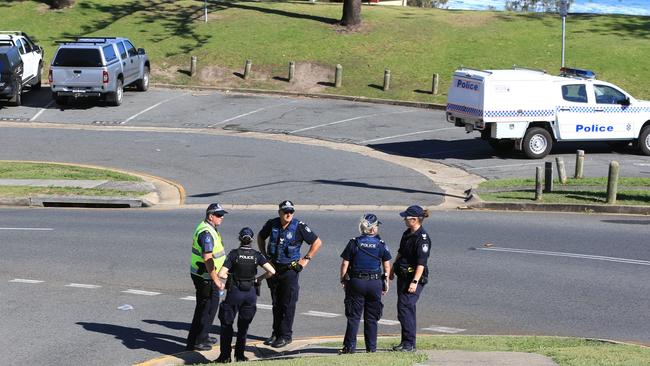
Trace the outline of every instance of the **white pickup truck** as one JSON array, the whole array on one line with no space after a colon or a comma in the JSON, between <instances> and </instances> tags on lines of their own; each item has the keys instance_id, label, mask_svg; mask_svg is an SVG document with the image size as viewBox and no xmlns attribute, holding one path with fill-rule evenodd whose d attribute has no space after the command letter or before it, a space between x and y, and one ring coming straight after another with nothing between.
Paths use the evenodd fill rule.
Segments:
<instances>
[{"instance_id":1,"label":"white pickup truck","mask_svg":"<svg viewBox=\"0 0 650 366\"><path fill-rule=\"evenodd\" d=\"M527 157L536 159L545 157L551 150L554 141L606 141L613 145L626 145L632 142L646 155L650 155L650 102L638 100L617 86L597 79L592 71L562 67L560 76L552 76L543 71L520 68L509 70L480 70L468 68L460 68L454 72L448 95L446 114L448 122L465 129L468 133L476 130L481 132L481 137L489 142L491 146L500 151L512 149L522 150Z\"/></svg>"},{"instance_id":2,"label":"white pickup truck","mask_svg":"<svg viewBox=\"0 0 650 366\"><path fill-rule=\"evenodd\" d=\"M40 89L41 87L44 52L42 48L35 43L26 33L19 31L0 31L0 46L15 46L19 49L20 56L23 62L23 67L22 86L29 86L33 89Z\"/></svg>"}]
</instances>

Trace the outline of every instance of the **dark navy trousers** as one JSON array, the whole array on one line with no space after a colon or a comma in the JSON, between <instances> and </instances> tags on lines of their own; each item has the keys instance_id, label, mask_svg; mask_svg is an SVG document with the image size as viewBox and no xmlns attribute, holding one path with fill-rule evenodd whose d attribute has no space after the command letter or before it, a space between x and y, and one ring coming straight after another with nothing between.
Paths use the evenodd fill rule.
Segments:
<instances>
[{"instance_id":1,"label":"dark navy trousers","mask_svg":"<svg viewBox=\"0 0 650 366\"><path fill-rule=\"evenodd\" d=\"M366 351L371 352L376 351L377 335L377 323L381 318L383 310L383 305L381 301L382 283L382 279L367 280L355 278L351 278L346 284L345 289L345 314L347 318L347 326L343 346L354 353L356 346L357 335L361 316L363 313L364 323L364 338Z\"/></svg>"},{"instance_id":2,"label":"dark navy trousers","mask_svg":"<svg viewBox=\"0 0 650 366\"><path fill-rule=\"evenodd\" d=\"M245 291L240 290L235 284L228 291L225 299L221 304L219 311L219 318L221 322L220 343L220 351L222 357L230 357L232 346L231 346L233 335L233 324L236 316L237 318L237 336L235 348L235 355L243 355L244 353L248 329L256 313L256 304L257 298L254 286Z\"/></svg>"},{"instance_id":3,"label":"dark navy trousers","mask_svg":"<svg viewBox=\"0 0 650 366\"><path fill-rule=\"evenodd\" d=\"M299 295L299 273L293 270L288 270L281 274L277 274L267 280L271 295L273 310L273 334L279 339L292 339L292 329L296 307Z\"/></svg>"},{"instance_id":4,"label":"dark navy trousers","mask_svg":"<svg viewBox=\"0 0 650 366\"><path fill-rule=\"evenodd\" d=\"M199 276L191 275L192 280L196 291L196 304L193 317L192 322L188 336L186 350L193 350L195 345L208 342L209 332L211 328L219 306L219 291L215 283L211 280L206 280Z\"/></svg>"},{"instance_id":5,"label":"dark navy trousers","mask_svg":"<svg viewBox=\"0 0 650 366\"><path fill-rule=\"evenodd\" d=\"M417 330L416 321L416 304L424 287L423 285L419 284L417 286L416 292L412 294L407 292L411 281L408 279L398 279L397 284L397 291L398 299L397 303L398 319L401 325L401 344L406 347L416 347L416 334Z\"/></svg>"}]
</instances>

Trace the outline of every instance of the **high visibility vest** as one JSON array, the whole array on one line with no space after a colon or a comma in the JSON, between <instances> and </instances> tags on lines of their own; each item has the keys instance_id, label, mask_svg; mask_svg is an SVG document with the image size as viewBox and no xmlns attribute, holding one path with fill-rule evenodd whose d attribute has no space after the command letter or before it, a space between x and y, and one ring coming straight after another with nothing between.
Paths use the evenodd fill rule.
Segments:
<instances>
[{"instance_id":1,"label":"high visibility vest","mask_svg":"<svg viewBox=\"0 0 650 366\"><path fill-rule=\"evenodd\" d=\"M197 225L193 237L193 242L191 260L191 274L202 277L203 279L212 280L206 268L202 253L202 248L198 241L198 237L202 232L207 231L212 236L214 244L212 255L215 269L218 273L226 259L226 255L219 232L211 225L205 221L203 221Z\"/></svg>"}]
</instances>

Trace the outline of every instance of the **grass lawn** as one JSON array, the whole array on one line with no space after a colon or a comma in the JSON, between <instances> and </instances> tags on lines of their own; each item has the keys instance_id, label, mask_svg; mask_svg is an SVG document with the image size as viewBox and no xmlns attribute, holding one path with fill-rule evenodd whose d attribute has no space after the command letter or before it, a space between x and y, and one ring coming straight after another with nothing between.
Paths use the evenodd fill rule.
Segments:
<instances>
[{"instance_id":1,"label":"grass lawn","mask_svg":"<svg viewBox=\"0 0 650 366\"><path fill-rule=\"evenodd\" d=\"M16 186L0 186L0 198L6 198L29 197L44 195L69 196L117 196L119 197L126 196L132 197L146 194L150 192L142 191L126 191L111 189L80 188L66 187L38 187Z\"/></svg>"},{"instance_id":2,"label":"grass lawn","mask_svg":"<svg viewBox=\"0 0 650 366\"><path fill-rule=\"evenodd\" d=\"M77 180L99 180L122 181L143 181L138 177L123 173L107 170L83 167L65 164L24 162L0 161L0 179L54 179Z\"/></svg>"},{"instance_id":3,"label":"grass lawn","mask_svg":"<svg viewBox=\"0 0 650 366\"><path fill-rule=\"evenodd\" d=\"M588 204L606 204L607 194L607 178L590 178L578 179L568 178L566 184L554 183L554 193L543 193L543 203L565 203ZM509 202L535 202L535 181L531 179L505 179L501 180L492 180L484 182L479 185L478 194L484 201ZM650 205L650 178L627 178L620 178L618 183L617 204L622 205Z\"/></svg>"},{"instance_id":4,"label":"grass lawn","mask_svg":"<svg viewBox=\"0 0 650 366\"><path fill-rule=\"evenodd\" d=\"M44 1L11 1L0 4L3 29L20 29L36 37L45 48L46 62L50 62L56 47L55 41L67 36L82 35L124 36L133 40L136 46L147 49L153 64L153 81L183 84L207 84L232 87L248 87L293 90L444 103L452 71L460 65L478 68L510 68L513 64L545 69L554 74L558 72L561 53L561 18L554 14L519 14L503 12L478 12L363 5L363 24L357 31L349 32L335 24L341 18L342 4L302 2L225 2L209 1L209 22L203 22L203 0L85 0L68 9L50 11ZM650 17L617 15L571 15L567 18L566 65L594 69L600 78L613 82L639 98L649 99L650 65L646 60L650 50ZM253 77L246 82L232 74L242 71L246 58L253 61ZM330 86L336 64L343 65L343 88L336 89ZM187 76L191 55L198 56L199 76L194 81ZM440 73L440 95L434 96L426 93L431 87L432 73ZM297 82L291 84L279 79L287 77L288 61L295 61ZM391 91L380 91L385 68L391 69Z\"/></svg>"}]
</instances>

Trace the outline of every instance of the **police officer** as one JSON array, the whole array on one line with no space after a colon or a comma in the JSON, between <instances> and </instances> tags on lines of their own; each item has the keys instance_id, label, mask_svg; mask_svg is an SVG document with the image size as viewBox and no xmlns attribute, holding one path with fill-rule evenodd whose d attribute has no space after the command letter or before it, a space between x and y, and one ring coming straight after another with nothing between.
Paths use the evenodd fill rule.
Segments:
<instances>
[{"instance_id":1,"label":"police officer","mask_svg":"<svg viewBox=\"0 0 650 366\"><path fill-rule=\"evenodd\" d=\"M256 304L257 300L256 289L262 279L272 277L275 271L263 255L251 247L254 233L252 229L245 227L239 233L240 248L231 250L219 272L219 278L228 278L226 299L221 304L219 311L219 318L221 322L221 332L220 355L215 362L220 363L231 363L231 345L233 334L233 324L238 312L237 323L237 336L235 348L235 361L248 361L248 358L244 356L244 352L248 328L256 312ZM257 266L261 266L267 272L257 277Z\"/></svg>"},{"instance_id":2,"label":"police officer","mask_svg":"<svg viewBox=\"0 0 650 366\"><path fill-rule=\"evenodd\" d=\"M397 303L398 317L402 328L400 344L392 348L395 351L412 352L416 350L416 304L428 278L428 269L427 264L431 243L429 236L422 226L423 219L429 216L428 210L416 205L412 205L399 215L403 217L407 229L402 236L399 249L390 276L391 281L397 275L397 291L398 299Z\"/></svg>"},{"instance_id":3,"label":"police officer","mask_svg":"<svg viewBox=\"0 0 650 366\"><path fill-rule=\"evenodd\" d=\"M276 348L284 347L292 342L292 328L299 291L299 272L306 267L321 245L321 240L306 224L293 217L296 208L290 200L280 202L278 213L279 217L268 220L258 234L258 245L261 252L269 259L276 270L276 276L267 280L268 285L271 293L273 310L273 331L271 336L263 343ZM307 254L301 258L301 246L303 241L309 244L310 248ZM267 247L265 241L269 238Z\"/></svg>"},{"instance_id":4,"label":"police officer","mask_svg":"<svg viewBox=\"0 0 650 366\"><path fill-rule=\"evenodd\" d=\"M219 303L219 291L224 289L224 283L218 278L218 273L225 259L225 253L220 234L216 228L222 223L224 215L228 214L219 203L211 203L206 210L205 219L199 223L194 232L191 258L190 262L191 268L191 276L196 292L196 305L190 330L187 339L186 350L199 350L203 351L212 349L212 345L216 343L216 339L209 337L209 332L218 309Z\"/></svg>"},{"instance_id":5,"label":"police officer","mask_svg":"<svg viewBox=\"0 0 650 366\"><path fill-rule=\"evenodd\" d=\"M339 352L340 354L355 353L357 334L362 313L364 317L364 337L366 352L375 352L377 340L377 323L382 316L383 304L380 297L388 291L388 281L387 276L390 271L390 262L391 256L386 245L380 238L378 234L380 222L375 214L365 214L361 219L359 225L360 236L350 240L341 255L342 261L340 272L341 280L345 290L345 314L347 318L347 326L342 348Z\"/></svg>"}]
</instances>

